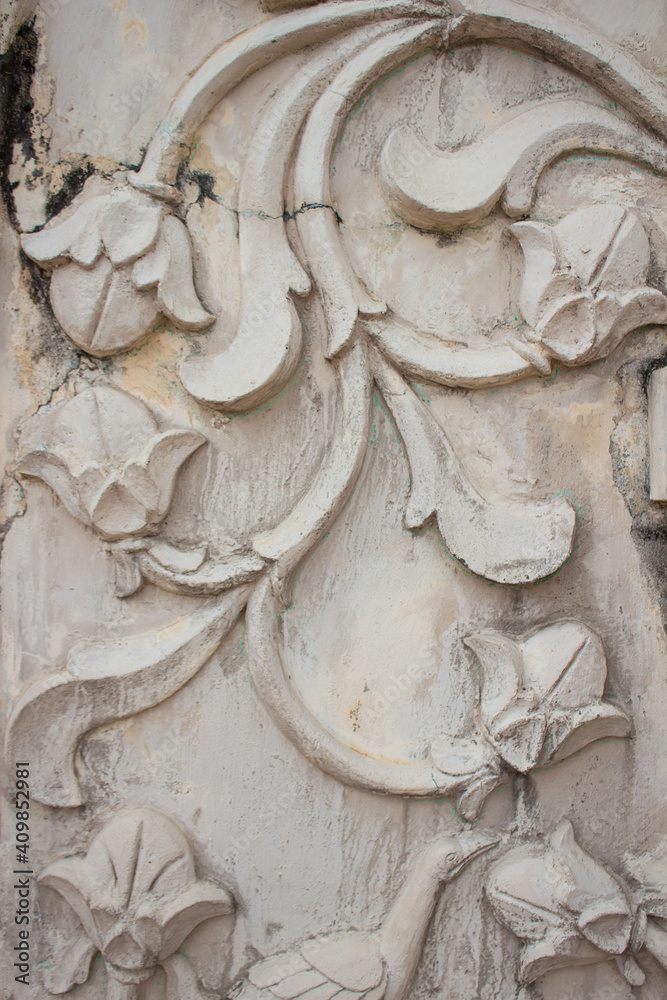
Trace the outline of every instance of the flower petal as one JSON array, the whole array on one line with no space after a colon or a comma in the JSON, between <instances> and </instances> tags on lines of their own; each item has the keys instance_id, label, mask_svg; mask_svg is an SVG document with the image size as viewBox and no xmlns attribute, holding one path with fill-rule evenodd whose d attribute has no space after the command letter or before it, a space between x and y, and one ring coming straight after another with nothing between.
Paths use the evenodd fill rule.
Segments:
<instances>
[{"instance_id":1,"label":"flower petal","mask_svg":"<svg viewBox=\"0 0 667 1000\"><path fill-rule=\"evenodd\" d=\"M49 296L56 318L66 333L77 347L89 352L91 347L110 287L113 270L112 266L106 258L102 256L92 268L86 269L73 262L68 263L56 270L51 279Z\"/></svg>"},{"instance_id":2,"label":"flower petal","mask_svg":"<svg viewBox=\"0 0 667 1000\"><path fill-rule=\"evenodd\" d=\"M69 258L87 267L93 264L102 250L102 242L99 232L98 215L106 199L102 197L95 197L81 204L69 217L35 233L24 234L21 238L21 244L27 256L39 264L56 266Z\"/></svg>"},{"instance_id":3,"label":"flower petal","mask_svg":"<svg viewBox=\"0 0 667 1000\"><path fill-rule=\"evenodd\" d=\"M522 250L524 258L524 269L519 300L519 304L523 317L530 326L536 327L539 322L543 298L557 271L558 261L553 227L543 223L529 221L516 223L508 227L507 232L516 238Z\"/></svg>"},{"instance_id":4,"label":"flower petal","mask_svg":"<svg viewBox=\"0 0 667 1000\"><path fill-rule=\"evenodd\" d=\"M568 713L559 713L550 721L539 764L545 766L565 759L596 740L629 737L632 728L630 720L622 711L607 703L603 702L582 707Z\"/></svg>"},{"instance_id":5,"label":"flower petal","mask_svg":"<svg viewBox=\"0 0 667 1000\"><path fill-rule=\"evenodd\" d=\"M76 985L83 984L89 977L91 963L98 949L94 943L84 934L80 933L67 949L59 949L52 968L44 970L44 984L50 994L60 995L66 993Z\"/></svg>"},{"instance_id":6,"label":"flower petal","mask_svg":"<svg viewBox=\"0 0 667 1000\"><path fill-rule=\"evenodd\" d=\"M593 296L587 293L558 300L546 310L535 332L535 337L548 351L556 359L566 363L582 362L588 352L594 347L596 339L596 328Z\"/></svg>"},{"instance_id":7,"label":"flower petal","mask_svg":"<svg viewBox=\"0 0 667 1000\"><path fill-rule=\"evenodd\" d=\"M563 263L578 277L582 291L597 277L606 259L611 252L614 241L621 228L627 213L623 207L611 204L592 205L569 213L554 227L559 256ZM638 282L631 283L643 283L643 278Z\"/></svg>"},{"instance_id":8,"label":"flower petal","mask_svg":"<svg viewBox=\"0 0 667 1000\"><path fill-rule=\"evenodd\" d=\"M149 511L156 511L159 501L159 491L156 484L144 466L134 461L130 461L124 467L119 480L123 487L128 490L133 497Z\"/></svg>"},{"instance_id":9,"label":"flower petal","mask_svg":"<svg viewBox=\"0 0 667 1000\"><path fill-rule=\"evenodd\" d=\"M494 718L512 702L524 682L522 652L517 642L499 633L489 631L474 634L463 639L463 643L474 652L482 672L481 683L481 710L482 720L489 729L493 724Z\"/></svg>"},{"instance_id":10,"label":"flower petal","mask_svg":"<svg viewBox=\"0 0 667 1000\"><path fill-rule=\"evenodd\" d=\"M93 356L104 357L128 350L142 341L155 328L160 312L155 295L149 292L137 291L131 279L131 268L127 266L112 272L102 310L86 349Z\"/></svg>"},{"instance_id":11,"label":"flower petal","mask_svg":"<svg viewBox=\"0 0 667 1000\"><path fill-rule=\"evenodd\" d=\"M171 430L157 436L148 446L141 461L157 488L157 499L153 515L160 521L164 516L171 502L176 478L181 466L190 455L208 440L199 432L191 431Z\"/></svg>"},{"instance_id":12,"label":"flower petal","mask_svg":"<svg viewBox=\"0 0 667 1000\"><path fill-rule=\"evenodd\" d=\"M562 905L579 918L583 918L583 924L593 923L600 914L599 901L604 900L607 914L622 917L624 942L616 940L615 946L622 952L629 943L632 923L630 905L618 880L601 863L580 847L575 838L571 821L563 820L552 832L549 838L549 845L563 868L560 878L557 877L556 889ZM617 920L612 919L610 929L612 937L618 934ZM599 934L604 935L602 924L598 929Z\"/></svg>"},{"instance_id":13,"label":"flower petal","mask_svg":"<svg viewBox=\"0 0 667 1000\"><path fill-rule=\"evenodd\" d=\"M144 531L150 522L150 514L145 505L139 500L124 486L116 482L111 482L103 491L91 511L91 519L93 527L106 539L113 540L130 536Z\"/></svg>"},{"instance_id":14,"label":"flower petal","mask_svg":"<svg viewBox=\"0 0 667 1000\"><path fill-rule=\"evenodd\" d=\"M188 934L203 921L220 915L232 913L234 909L234 901L229 892L203 880L199 880L186 888L174 898L164 901L155 912L156 921L162 932L162 942L159 957L165 958L177 950Z\"/></svg>"},{"instance_id":15,"label":"flower petal","mask_svg":"<svg viewBox=\"0 0 667 1000\"><path fill-rule=\"evenodd\" d=\"M520 773L526 773L535 766L540 756L545 737L547 725L546 715L539 712L526 712L522 704L509 707L494 719L490 732L490 736L497 751L507 764Z\"/></svg>"},{"instance_id":16,"label":"flower petal","mask_svg":"<svg viewBox=\"0 0 667 1000\"><path fill-rule=\"evenodd\" d=\"M602 699L607 675L606 658L603 645L599 637L592 629L578 621L562 621L539 629L523 641L522 648L525 683L535 689L547 705L553 708L574 709Z\"/></svg>"},{"instance_id":17,"label":"flower petal","mask_svg":"<svg viewBox=\"0 0 667 1000\"><path fill-rule=\"evenodd\" d=\"M95 882L92 877L87 861L77 856L58 860L47 866L38 877L39 884L55 890L69 904L76 914L89 938L95 945L98 950L100 946L99 934L91 910L92 900L95 890Z\"/></svg>"},{"instance_id":18,"label":"flower petal","mask_svg":"<svg viewBox=\"0 0 667 1000\"><path fill-rule=\"evenodd\" d=\"M627 212L616 233L599 272L595 277L594 284L599 291L622 291L645 284L650 264L650 245L648 236L640 219L631 212Z\"/></svg>"},{"instance_id":19,"label":"flower petal","mask_svg":"<svg viewBox=\"0 0 667 1000\"><path fill-rule=\"evenodd\" d=\"M611 899L604 898L595 900L583 909L577 921L578 927L582 934L597 947L606 952L613 955L622 954L628 946L632 927L632 916L627 905L619 905L615 898Z\"/></svg>"},{"instance_id":20,"label":"flower petal","mask_svg":"<svg viewBox=\"0 0 667 1000\"><path fill-rule=\"evenodd\" d=\"M41 479L54 491L69 512L76 518L84 523L90 523L88 514L81 500L77 485L77 481L67 467L66 463L57 455L45 450L29 452L18 462L18 472L22 475L30 476Z\"/></svg>"},{"instance_id":21,"label":"flower petal","mask_svg":"<svg viewBox=\"0 0 667 1000\"><path fill-rule=\"evenodd\" d=\"M136 289L146 289L157 286L157 300L163 312L172 320L187 329L198 330L210 325L214 319L201 305L194 287L192 253L190 238L187 228L181 221L172 215L168 215L163 219L159 239L154 249L135 264L132 277Z\"/></svg>"},{"instance_id":22,"label":"flower petal","mask_svg":"<svg viewBox=\"0 0 667 1000\"><path fill-rule=\"evenodd\" d=\"M520 981L527 985L532 984L548 972L560 968L597 963L605 960L607 956L590 942L580 935L574 924L562 931L549 931L541 940L530 943L521 949L520 958Z\"/></svg>"},{"instance_id":23,"label":"flower petal","mask_svg":"<svg viewBox=\"0 0 667 1000\"><path fill-rule=\"evenodd\" d=\"M136 259L146 252L153 244L157 238L163 211L162 203L132 188L115 191L106 199L104 209L100 214L99 228L106 252L113 265L118 266Z\"/></svg>"},{"instance_id":24,"label":"flower petal","mask_svg":"<svg viewBox=\"0 0 667 1000\"><path fill-rule=\"evenodd\" d=\"M603 293L597 296L595 301L596 339L595 357L605 356L613 351L626 335L650 324L667 324L667 297L656 289L646 286L634 289L622 296L615 294Z\"/></svg>"}]
</instances>

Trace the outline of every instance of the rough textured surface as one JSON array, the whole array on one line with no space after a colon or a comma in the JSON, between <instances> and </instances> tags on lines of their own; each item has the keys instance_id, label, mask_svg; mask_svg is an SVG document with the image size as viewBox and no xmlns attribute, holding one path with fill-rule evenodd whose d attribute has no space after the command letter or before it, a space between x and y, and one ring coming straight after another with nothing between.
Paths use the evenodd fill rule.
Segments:
<instances>
[{"instance_id":1,"label":"rough textured surface","mask_svg":"<svg viewBox=\"0 0 667 1000\"><path fill-rule=\"evenodd\" d=\"M101 2L6 0L0 13L2 336L0 343L3 698L6 726L0 919L5 996L35 1000L72 991L83 1000L202 1000L213 997L337 1000L663 1000L667 993L666 537L667 191L667 16L660 0L518 3L513 0L397 0ZM4 960L21 941L30 973Z\"/></svg>"}]
</instances>

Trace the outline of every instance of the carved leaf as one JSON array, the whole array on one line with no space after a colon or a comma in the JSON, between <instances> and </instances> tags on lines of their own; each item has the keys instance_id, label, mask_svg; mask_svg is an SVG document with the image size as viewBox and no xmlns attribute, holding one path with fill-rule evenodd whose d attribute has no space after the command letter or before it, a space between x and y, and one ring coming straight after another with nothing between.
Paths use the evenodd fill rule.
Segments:
<instances>
[{"instance_id":1,"label":"carved leaf","mask_svg":"<svg viewBox=\"0 0 667 1000\"><path fill-rule=\"evenodd\" d=\"M253 552L233 554L208 559L195 569L190 571L178 570L175 566L164 566L164 560L156 557L154 547L150 547L147 551L139 553L138 568L142 577L163 589L179 593L211 596L256 578L266 564L262 558ZM160 550L164 554L164 542Z\"/></svg>"},{"instance_id":2,"label":"carved leaf","mask_svg":"<svg viewBox=\"0 0 667 1000\"><path fill-rule=\"evenodd\" d=\"M507 345L478 349L447 343L436 337L389 320L369 331L385 356L403 372L412 377L445 385L472 388L487 385L500 385L514 381L535 371L534 365Z\"/></svg>"},{"instance_id":3,"label":"carved leaf","mask_svg":"<svg viewBox=\"0 0 667 1000\"><path fill-rule=\"evenodd\" d=\"M72 215L39 232L23 235L22 242L25 253L42 266L54 269L50 290L51 305L62 327L77 346L94 356L103 357L127 350L142 340L154 327L161 311L187 329L202 329L214 320L201 306L194 289L190 237L182 222L164 211L164 204L149 195L126 185L113 188L108 194L90 198L85 192L75 201Z\"/></svg>"},{"instance_id":4,"label":"carved leaf","mask_svg":"<svg viewBox=\"0 0 667 1000\"><path fill-rule=\"evenodd\" d=\"M543 170L566 150L583 149L609 151L642 161L662 173L667 172L667 146L606 108L578 100L550 100L540 102L507 119L481 139L459 149L443 151L427 144L411 129L399 129L390 136L382 151L380 170L381 181L389 200L399 215L417 227L448 232L480 220L502 199L503 210L512 217L524 216L530 209L538 179Z\"/></svg>"},{"instance_id":5,"label":"carved leaf","mask_svg":"<svg viewBox=\"0 0 667 1000\"><path fill-rule=\"evenodd\" d=\"M106 540L119 539L151 530L163 520L171 503L176 479L182 463L207 440L198 432L187 430L158 431L157 423L143 403L126 393L109 386L100 385L89 389L29 421L21 436L20 474L41 478L56 492L71 514L92 527Z\"/></svg>"},{"instance_id":6,"label":"carved leaf","mask_svg":"<svg viewBox=\"0 0 667 1000\"><path fill-rule=\"evenodd\" d=\"M469 737L441 736L433 744L431 748L431 756L437 767L444 773L456 778L467 780L472 776L484 771L494 764L497 756L488 741L480 737Z\"/></svg>"},{"instance_id":7,"label":"carved leaf","mask_svg":"<svg viewBox=\"0 0 667 1000\"><path fill-rule=\"evenodd\" d=\"M7 732L7 752L18 760L25 759L28 749L39 762L31 774L31 792L37 800L53 806L76 806L85 801L75 771L75 754L80 739L90 729L142 711L170 696L191 678L210 657L236 620L248 598L248 588L239 588L156 631L125 639L85 641L72 647L64 670L44 676L28 687L13 705Z\"/></svg>"},{"instance_id":8,"label":"carved leaf","mask_svg":"<svg viewBox=\"0 0 667 1000\"><path fill-rule=\"evenodd\" d=\"M575 512L564 497L542 502L491 504L469 482L444 430L433 418L426 405L385 361L376 353L374 369L377 382L394 416L406 449L411 473L411 490L405 517L408 528L420 528L435 512L442 538L450 552L473 573L501 583L523 583L543 578L558 569L570 554L575 529Z\"/></svg>"}]
</instances>

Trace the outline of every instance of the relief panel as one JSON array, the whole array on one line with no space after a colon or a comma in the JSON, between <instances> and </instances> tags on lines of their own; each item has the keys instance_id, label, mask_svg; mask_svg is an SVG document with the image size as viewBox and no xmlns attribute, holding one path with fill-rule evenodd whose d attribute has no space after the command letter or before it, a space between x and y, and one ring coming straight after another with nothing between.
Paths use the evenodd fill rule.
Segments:
<instances>
[{"instance_id":1,"label":"relief panel","mask_svg":"<svg viewBox=\"0 0 667 1000\"><path fill-rule=\"evenodd\" d=\"M667 988L664 731L665 587L667 235L667 22L659 2L643 4L630 37L622 3L579 11L509 0L335 0L230 4L214 15L195 6L48 3L7 8L4 190L6 451L2 575L5 720L7 915L18 897L26 926L2 918L7 955L19 940L20 964L7 967L7 996L104 995L115 1000L234 998L530 1000L659 999Z\"/></svg>"}]
</instances>

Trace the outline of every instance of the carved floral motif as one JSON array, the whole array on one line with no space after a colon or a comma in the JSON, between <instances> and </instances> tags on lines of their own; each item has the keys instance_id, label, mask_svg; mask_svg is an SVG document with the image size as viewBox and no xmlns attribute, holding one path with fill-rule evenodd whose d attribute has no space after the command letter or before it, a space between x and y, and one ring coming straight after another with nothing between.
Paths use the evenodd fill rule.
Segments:
<instances>
[{"instance_id":1,"label":"carved floral motif","mask_svg":"<svg viewBox=\"0 0 667 1000\"><path fill-rule=\"evenodd\" d=\"M636 215L616 205L597 205L570 213L554 226L532 221L515 223L508 230L519 242L523 251L525 263L520 299L521 312L528 326L522 334L530 344L536 344L545 357L567 364L583 364L610 353L628 333L650 323L667 322L667 299L662 293L646 284L650 261L650 245L644 227ZM546 371L550 366L549 360L545 360Z\"/></svg>"},{"instance_id":2,"label":"carved floral motif","mask_svg":"<svg viewBox=\"0 0 667 1000\"><path fill-rule=\"evenodd\" d=\"M659 888L651 884L660 873L660 865L646 860L629 863L646 883L636 882L632 890L576 843L572 824L566 819L555 828L545 843L533 843L512 849L490 868L486 888L486 894L498 919L522 940L520 963L520 981L525 984L533 983L548 971L566 966L596 963L614 958L620 971L632 986L641 986L646 978L640 960L644 948L667 970L667 932L664 919L667 912L667 885L663 880Z\"/></svg>"},{"instance_id":3,"label":"carved floral motif","mask_svg":"<svg viewBox=\"0 0 667 1000\"><path fill-rule=\"evenodd\" d=\"M234 912L234 899L228 891L196 877L193 854L185 835L171 819L148 808L128 811L111 820L93 840L85 856L72 856L50 863L39 876L39 884L57 892L70 906L81 923L81 932L69 951L46 977L46 984L51 994L61 994L87 980L94 955L100 952L108 973L107 997L117 1000L136 1000L138 984L150 979L159 965L166 971L168 1000L201 997L194 971L185 956L177 952L187 936L204 920Z\"/></svg>"},{"instance_id":4,"label":"carved floral motif","mask_svg":"<svg viewBox=\"0 0 667 1000\"><path fill-rule=\"evenodd\" d=\"M510 780L516 773L525 774L565 759L597 739L629 736L631 727L629 719L623 712L603 700L607 669L603 646L598 636L589 627L571 620L543 627L522 641L494 632L481 633L467 637L464 642L472 650L481 669L478 730L467 738L456 736L441 738L432 749L434 762L456 782L457 774L463 790L457 806L462 815L471 819L476 816L489 792Z\"/></svg>"},{"instance_id":5,"label":"carved floral motif","mask_svg":"<svg viewBox=\"0 0 667 1000\"><path fill-rule=\"evenodd\" d=\"M245 554L233 543L229 551L213 558L206 546L184 551L154 537L168 512L181 466L207 439L195 430L160 430L152 414L140 400L109 385L97 385L31 419L23 430L18 472L44 480L55 492L72 515L95 530L107 542L115 563L117 596L128 597L137 591L145 578L166 589L187 593L215 593L252 578L265 565L257 554Z\"/></svg>"},{"instance_id":6,"label":"carved floral motif","mask_svg":"<svg viewBox=\"0 0 667 1000\"><path fill-rule=\"evenodd\" d=\"M223 44L188 77L151 141L140 170L117 178L104 195L82 194L59 220L22 240L27 255L52 273L50 295L55 315L76 346L100 358L139 344L163 313L188 330L202 330L212 322L195 293L191 236L176 212L178 167L202 120L229 91L262 66L299 49L310 54L306 63L266 97L242 165L238 204L241 308L225 350L192 355L181 362L180 380L196 401L237 413L271 399L295 371L303 350L303 329L296 299L317 295L325 324L321 365L327 364L337 393L319 470L286 518L249 541L250 551L232 541L227 552L211 552L206 542L179 550L160 535L182 464L206 439L194 430L162 431L144 403L109 385L96 385L33 419L24 429L20 473L45 480L72 514L107 542L116 564L116 594L129 598L146 580L166 589L211 598L165 627L128 638L87 640L74 644L61 668L39 678L15 699L8 726L7 759L26 759L37 748L33 797L54 806L77 806L86 798L75 769L76 746L88 730L145 709L174 694L208 660L247 604L248 673L277 725L313 763L343 782L375 792L423 797L458 794L460 813L473 820L493 787L561 760L595 740L629 735L628 716L603 699L607 663L599 637L579 621L556 622L521 638L479 631L465 640L482 668L475 729L442 736L421 759L397 762L357 751L327 730L300 699L285 659L280 621L302 561L343 508L359 477L371 432L372 385L377 385L394 419L411 471L404 523L417 530L434 515L448 552L472 573L506 586L536 582L556 572L572 553L576 515L565 495L547 499L540 492L509 500L470 482L445 430L410 385L413 377L470 390L549 372L553 360L573 366L607 355L632 329L667 321L667 298L648 284L649 242L639 216L625 208L597 204L571 213L554 226L532 219L509 226L525 256L519 308L527 325L520 335L506 329L483 350L456 343L455 330L436 337L407 325L361 281L344 249L331 184L331 158L353 107L379 79L432 46L503 37L544 49L552 57L602 82L643 124L586 101L554 100L522 111L467 148L437 152L403 129L388 138L377 171L388 201L410 224L452 232L500 207L512 219L530 212L541 172L567 149L604 149L667 173L666 107L641 67L590 35L572 36L513 0L430 2L352 0L312 5L268 19ZM137 810L110 822L92 843L86 856L55 861L39 879L69 902L84 928L70 955L48 981L55 994L85 980L97 950L107 965L109 998L131 1000L159 965L166 973L169 1000L201 995L192 968L178 949L192 926L232 908L231 895L196 878L191 850L175 824L151 810ZM524 940L521 973L526 984L558 965L616 957L629 983L641 983L643 972L633 956L645 947L665 966L665 895L657 884L649 894L639 861L633 870L642 888L632 893L576 844L570 825L561 824L546 843L517 848L495 865L486 890L499 919ZM439 889L492 843L469 833L427 849L381 931L332 934L256 964L237 988L239 998L316 996L400 1000L408 993Z\"/></svg>"},{"instance_id":7,"label":"carved floral motif","mask_svg":"<svg viewBox=\"0 0 667 1000\"><path fill-rule=\"evenodd\" d=\"M87 389L72 399L32 419L24 430L19 472L42 479L53 489L72 515L95 530L104 540L113 541L155 531L166 515L172 499L177 475L184 461L206 442L204 436L193 430L174 430L159 432L157 423L145 405L135 397L112 387L100 385Z\"/></svg>"},{"instance_id":8,"label":"carved floral motif","mask_svg":"<svg viewBox=\"0 0 667 1000\"><path fill-rule=\"evenodd\" d=\"M50 300L57 319L76 346L98 358L128 350L144 339L155 326L161 313L187 330L199 330L211 324L214 318L202 308L193 284L191 239L184 223L168 210L165 201L138 190L122 180L107 194L90 197L84 192L75 201L64 219L40 231L22 236L23 249L32 260L53 271L50 286Z\"/></svg>"}]
</instances>

